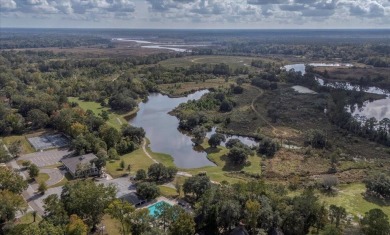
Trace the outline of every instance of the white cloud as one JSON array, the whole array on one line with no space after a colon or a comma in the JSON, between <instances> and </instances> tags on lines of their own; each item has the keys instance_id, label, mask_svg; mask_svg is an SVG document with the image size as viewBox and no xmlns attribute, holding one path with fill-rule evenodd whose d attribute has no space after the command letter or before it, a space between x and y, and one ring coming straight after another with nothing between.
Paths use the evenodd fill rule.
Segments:
<instances>
[{"instance_id":1,"label":"white cloud","mask_svg":"<svg viewBox=\"0 0 390 235\"><path fill-rule=\"evenodd\" d=\"M360 26L363 21L367 25L385 25L390 22L390 0L0 0L1 6L0 16L4 19L11 19L15 17L24 17L28 16L36 18L58 19L76 21L96 22L121 20L125 21L129 19L135 22L139 22L143 25L148 24L152 25L158 23L164 26L169 27L176 24L198 25L233 25L254 25L263 24L278 25L287 27L291 25L309 25L313 21L317 25L327 26L341 22L346 25L353 25Z\"/></svg>"},{"instance_id":2,"label":"white cloud","mask_svg":"<svg viewBox=\"0 0 390 235\"><path fill-rule=\"evenodd\" d=\"M5 10L11 10L16 8L16 2L13 0L0 0L1 9L2 7Z\"/></svg>"}]
</instances>

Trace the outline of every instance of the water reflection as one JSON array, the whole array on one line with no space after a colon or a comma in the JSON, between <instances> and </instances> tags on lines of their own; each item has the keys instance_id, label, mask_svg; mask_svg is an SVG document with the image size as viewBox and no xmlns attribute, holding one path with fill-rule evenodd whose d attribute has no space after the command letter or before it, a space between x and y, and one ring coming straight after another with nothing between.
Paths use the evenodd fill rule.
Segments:
<instances>
[{"instance_id":1,"label":"water reflection","mask_svg":"<svg viewBox=\"0 0 390 235\"><path fill-rule=\"evenodd\" d=\"M226 141L220 144L225 147L226 142L231 139L238 139L244 144L248 145L249 147L256 146L258 145L258 141L257 143L253 138L240 136L234 135L225 135ZM207 133L206 137L209 138L210 138L212 134L216 133L216 127L213 127L211 131Z\"/></svg>"},{"instance_id":2,"label":"water reflection","mask_svg":"<svg viewBox=\"0 0 390 235\"><path fill-rule=\"evenodd\" d=\"M194 99L197 100L209 91L205 90L202 91L199 91L185 97L177 98L173 98L157 93L150 94L146 103L141 103L139 106L139 110L136 116L130 120L131 125L144 128L146 132L146 136L151 142L150 146L153 152L158 152L170 154L174 159L174 163L179 167L184 168L194 168L215 165L207 159L205 152L198 151L194 151L192 142L190 137L182 133L178 130L179 120L175 117L167 113L172 110L180 104Z\"/></svg>"},{"instance_id":3,"label":"water reflection","mask_svg":"<svg viewBox=\"0 0 390 235\"><path fill-rule=\"evenodd\" d=\"M390 118L390 93L384 90L377 87L363 87L359 86L346 82L331 82L325 81L320 78L315 78L321 86L325 86L344 89L347 90L353 90L382 95L387 95L386 98L373 101L367 101L362 104L356 104L353 106L346 107L348 111L350 111L353 116L363 116L368 119L374 117L379 121L385 118ZM305 74L305 64L290 64L283 67L287 70L293 69L298 72ZM352 66L349 64L327 64L327 66ZM309 65L316 66L324 66L324 64L319 64L313 63Z\"/></svg>"}]
</instances>

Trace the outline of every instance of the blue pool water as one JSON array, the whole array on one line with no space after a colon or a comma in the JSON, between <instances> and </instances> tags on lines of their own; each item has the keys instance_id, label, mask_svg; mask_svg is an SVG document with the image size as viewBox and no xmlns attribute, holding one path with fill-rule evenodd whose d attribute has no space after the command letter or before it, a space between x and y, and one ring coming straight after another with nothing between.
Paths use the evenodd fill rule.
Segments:
<instances>
[{"instance_id":1,"label":"blue pool water","mask_svg":"<svg viewBox=\"0 0 390 235\"><path fill-rule=\"evenodd\" d=\"M161 202L158 202L148 207L149 213L151 216L156 217L158 212L160 212L158 208L159 206L164 205L164 204L169 206L170 208L171 206L171 205L163 201L159 201Z\"/></svg>"}]
</instances>

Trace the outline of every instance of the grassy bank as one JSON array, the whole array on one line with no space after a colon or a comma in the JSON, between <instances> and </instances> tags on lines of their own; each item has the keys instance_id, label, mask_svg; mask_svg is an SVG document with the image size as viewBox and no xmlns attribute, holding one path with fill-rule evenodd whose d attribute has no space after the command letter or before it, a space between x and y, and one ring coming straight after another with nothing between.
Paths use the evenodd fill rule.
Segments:
<instances>
[{"instance_id":1,"label":"grassy bank","mask_svg":"<svg viewBox=\"0 0 390 235\"><path fill-rule=\"evenodd\" d=\"M324 201L329 205L334 204L346 208L347 212L351 214L355 217L362 216L367 212L372 209L377 208L381 209L384 213L390 216L390 206L381 205L373 200L374 201L369 201L364 198L365 185L361 183L354 183L352 184L340 185L339 188L340 190L336 196L327 196L323 194L320 194L320 200Z\"/></svg>"},{"instance_id":2,"label":"grassy bank","mask_svg":"<svg viewBox=\"0 0 390 235\"><path fill-rule=\"evenodd\" d=\"M130 116L134 114L138 111L138 108L137 108L130 112L124 113L115 112L111 111L111 109L107 107L102 107L100 103L89 101L85 101L78 99L80 98L73 97L69 97L69 102L74 102L78 104L83 110L91 110L95 115L99 115L103 112L101 111L105 111L109 112L109 118L107 121L107 123L114 127L118 129L120 129L121 125L127 123L126 117Z\"/></svg>"}]
</instances>

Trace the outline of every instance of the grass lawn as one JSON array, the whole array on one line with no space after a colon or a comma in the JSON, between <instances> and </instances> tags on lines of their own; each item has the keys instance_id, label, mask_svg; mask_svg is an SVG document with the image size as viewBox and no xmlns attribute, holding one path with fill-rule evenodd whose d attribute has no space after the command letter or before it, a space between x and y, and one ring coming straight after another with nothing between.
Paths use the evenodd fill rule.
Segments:
<instances>
[{"instance_id":1,"label":"grass lawn","mask_svg":"<svg viewBox=\"0 0 390 235\"><path fill-rule=\"evenodd\" d=\"M121 235L120 229L121 227L121 225L119 221L115 219L111 218L111 216L107 214L103 216L101 223L102 224L105 226L104 234L113 235Z\"/></svg>"},{"instance_id":2,"label":"grass lawn","mask_svg":"<svg viewBox=\"0 0 390 235\"><path fill-rule=\"evenodd\" d=\"M39 173L37 177L35 177L36 182L38 183L43 182L47 182L45 181L49 180L50 176L48 174L44 173Z\"/></svg>"},{"instance_id":3,"label":"grass lawn","mask_svg":"<svg viewBox=\"0 0 390 235\"><path fill-rule=\"evenodd\" d=\"M23 216L19 218L19 222L17 223L22 224L28 224L33 223L34 219L32 213L33 212L29 212L23 215ZM36 218L36 222L40 222L42 219L37 213Z\"/></svg>"},{"instance_id":4,"label":"grass lawn","mask_svg":"<svg viewBox=\"0 0 390 235\"><path fill-rule=\"evenodd\" d=\"M337 196L331 197L333 196L326 196L320 193L320 199L325 202L329 205L334 204L346 208L347 212L350 213L356 217L359 215L364 216L365 212L367 212L371 209L378 208L382 210L386 214L390 217L390 206L381 206L375 203L366 200L362 195L365 191L365 185L361 183L354 183L352 184L344 185L340 185L339 188L340 190Z\"/></svg>"},{"instance_id":5,"label":"grass lawn","mask_svg":"<svg viewBox=\"0 0 390 235\"><path fill-rule=\"evenodd\" d=\"M170 187L162 185L161 185L159 186L158 186L160 190L161 195L167 197L177 197L178 195L176 191L177 190Z\"/></svg>"},{"instance_id":6,"label":"grass lawn","mask_svg":"<svg viewBox=\"0 0 390 235\"><path fill-rule=\"evenodd\" d=\"M184 169L182 170L193 174L197 174L202 171L207 173L211 180L220 182L225 180L230 183L235 183L243 180L231 177L225 174L231 171L245 171L251 173L261 173L261 165L260 167L261 158L257 156L249 156L248 159L249 164L242 166L235 166L229 163L225 156L223 156L229 152L227 148L220 146L214 149L208 146L206 139L202 145L208 154L208 158L216 164L216 166L209 166L200 168L192 169Z\"/></svg>"},{"instance_id":7,"label":"grass lawn","mask_svg":"<svg viewBox=\"0 0 390 235\"><path fill-rule=\"evenodd\" d=\"M9 147L12 143L20 140L21 142L22 150L21 154L26 154L35 152L34 148L33 148L27 140L25 136L21 135L15 135L13 136L8 136L3 138L3 142Z\"/></svg>"},{"instance_id":8,"label":"grass lawn","mask_svg":"<svg viewBox=\"0 0 390 235\"><path fill-rule=\"evenodd\" d=\"M194 90L198 90L212 88L220 88L218 87L228 88L234 82L230 81L225 83L225 79L218 78L220 79L210 79L203 82L202 81L196 82L189 82L170 84L165 84L159 85L159 87L162 91L171 95L181 95Z\"/></svg>"},{"instance_id":9,"label":"grass lawn","mask_svg":"<svg viewBox=\"0 0 390 235\"><path fill-rule=\"evenodd\" d=\"M80 100L79 98L74 97L70 97L68 98L69 102L75 102L84 110L91 110L96 115L98 115L102 113L102 111L108 111L109 113L109 118L107 122L107 123L116 128L119 130L122 124L128 123L127 122L125 118L126 116L130 116L138 111L138 109L136 109L130 112L121 114L121 113L109 111L111 110L107 107L103 107L99 104L101 103Z\"/></svg>"},{"instance_id":10,"label":"grass lawn","mask_svg":"<svg viewBox=\"0 0 390 235\"><path fill-rule=\"evenodd\" d=\"M118 160L114 161L108 161L106 167L105 167L107 171L112 177L116 178L121 176L122 174L127 173L126 169L128 164L132 165L131 166L131 173L134 174L139 169L143 169L147 170L147 169L150 165L154 163L150 158L145 155L141 147L138 149L128 154L121 156L121 160ZM122 159L125 163L125 168L123 171L119 166Z\"/></svg>"}]
</instances>

